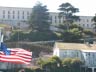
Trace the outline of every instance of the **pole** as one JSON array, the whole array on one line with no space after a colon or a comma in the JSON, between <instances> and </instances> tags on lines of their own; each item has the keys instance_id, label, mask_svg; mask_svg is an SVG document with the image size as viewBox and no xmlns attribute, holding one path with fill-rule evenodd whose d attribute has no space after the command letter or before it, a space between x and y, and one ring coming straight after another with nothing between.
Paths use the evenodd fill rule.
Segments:
<instances>
[{"instance_id":1,"label":"pole","mask_svg":"<svg viewBox=\"0 0 96 72\"><path fill-rule=\"evenodd\" d=\"M19 47L19 33L20 27L20 23L18 23L18 49Z\"/></svg>"},{"instance_id":2,"label":"pole","mask_svg":"<svg viewBox=\"0 0 96 72\"><path fill-rule=\"evenodd\" d=\"M18 31L18 49L19 47L19 29Z\"/></svg>"}]
</instances>

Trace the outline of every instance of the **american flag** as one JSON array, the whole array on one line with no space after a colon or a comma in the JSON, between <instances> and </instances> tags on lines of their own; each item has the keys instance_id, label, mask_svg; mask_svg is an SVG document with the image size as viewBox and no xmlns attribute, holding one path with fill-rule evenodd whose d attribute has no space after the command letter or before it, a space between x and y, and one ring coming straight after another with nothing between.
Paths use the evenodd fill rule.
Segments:
<instances>
[{"instance_id":1,"label":"american flag","mask_svg":"<svg viewBox=\"0 0 96 72\"><path fill-rule=\"evenodd\" d=\"M8 51L3 52L5 51L0 51L0 62L6 62L18 64L30 64L30 63L32 59L32 52L30 52L24 49L18 48L11 48L9 49L8 47L7 49L10 53L7 55L8 54L4 53Z\"/></svg>"},{"instance_id":2,"label":"american flag","mask_svg":"<svg viewBox=\"0 0 96 72\"><path fill-rule=\"evenodd\" d=\"M32 52L26 50L21 48L6 48L8 47L4 44L3 39L3 35L1 35L0 49L0 62L6 62L18 64L30 64L30 63L32 59Z\"/></svg>"}]
</instances>

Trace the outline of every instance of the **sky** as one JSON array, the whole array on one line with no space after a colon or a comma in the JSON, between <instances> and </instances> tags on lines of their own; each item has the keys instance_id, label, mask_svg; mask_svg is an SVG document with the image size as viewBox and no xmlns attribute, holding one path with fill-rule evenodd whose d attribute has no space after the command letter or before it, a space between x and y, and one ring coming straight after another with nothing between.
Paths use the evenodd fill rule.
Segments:
<instances>
[{"instance_id":1,"label":"sky","mask_svg":"<svg viewBox=\"0 0 96 72\"><path fill-rule=\"evenodd\" d=\"M0 0L0 6L4 6L7 7L5 6L12 7L23 7L32 8L35 4L36 6L36 4L38 1L42 3L44 4L42 5L47 5L47 10L48 8L50 12L57 12L59 7L59 5L63 4L61 3L66 3L67 2L71 3L74 7L79 8L79 11L81 12L77 13L77 15L88 16L94 16L96 12L96 0Z\"/></svg>"}]
</instances>

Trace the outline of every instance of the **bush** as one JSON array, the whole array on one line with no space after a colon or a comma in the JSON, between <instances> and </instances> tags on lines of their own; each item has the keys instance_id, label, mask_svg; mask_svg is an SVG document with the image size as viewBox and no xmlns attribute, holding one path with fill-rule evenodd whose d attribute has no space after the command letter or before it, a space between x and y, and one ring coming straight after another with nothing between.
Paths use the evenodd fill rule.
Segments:
<instances>
[{"instance_id":1,"label":"bush","mask_svg":"<svg viewBox=\"0 0 96 72\"><path fill-rule=\"evenodd\" d=\"M94 35L91 31L87 30L84 30L84 33L87 35Z\"/></svg>"},{"instance_id":2,"label":"bush","mask_svg":"<svg viewBox=\"0 0 96 72\"><path fill-rule=\"evenodd\" d=\"M33 32L31 31L28 36L29 40L32 41L44 41L53 40L57 40L58 38L56 34L50 31L46 32Z\"/></svg>"},{"instance_id":3,"label":"bush","mask_svg":"<svg viewBox=\"0 0 96 72\"><path fill-rule=\"evenodd\" d=\"M17 41L20 40L18 41L23 41L27 39L27 34L22 32L14 32L11 36L10 42L11 41Z\"/></svg>"},{"instance_id":4,"label":"bush","mask_svg":"<svg viewBox=\"0 0 96 72\"><path fill-rule=\"evenodd\" d=\"M25 72L35 72L33 70L29 68L25 68Z\"/></svg>"}]
</instances>

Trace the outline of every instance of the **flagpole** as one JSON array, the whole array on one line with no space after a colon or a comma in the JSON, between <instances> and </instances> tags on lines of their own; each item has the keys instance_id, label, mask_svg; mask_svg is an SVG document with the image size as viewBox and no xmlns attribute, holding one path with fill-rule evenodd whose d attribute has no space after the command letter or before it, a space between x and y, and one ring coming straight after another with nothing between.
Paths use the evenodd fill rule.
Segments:
<instances>
[{"instance_id":1,"label":"flagpole","mask_svg":"<svg viewBox=\"0 0 96 72\"><path fill-rule=\"evenodd\" d=\"M1 44L3 41L3 36L1 30L0 31L0 37L1 35L0 43L0 47L1 49ZM2 62L1 61L1 63L2 63ZM6 64L5 63L5 65L6 65Z\"/></svg>"},{"instance_id":2,"label":"flagpole","mask_svg":"<svg viewBox=\"0 0 96 72\"><path fill-rule=\"evenodd\" d=\"M18 24L18 40L17 38L18 42L18 49L19 47L19 38L20 26L20 21Z\"/></svg>"}]
</instances>

